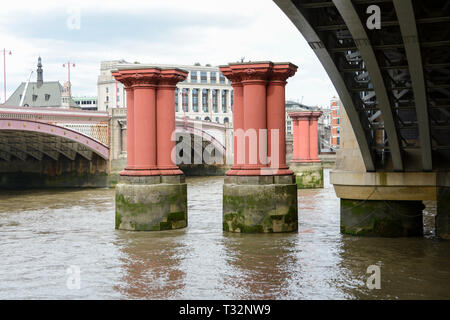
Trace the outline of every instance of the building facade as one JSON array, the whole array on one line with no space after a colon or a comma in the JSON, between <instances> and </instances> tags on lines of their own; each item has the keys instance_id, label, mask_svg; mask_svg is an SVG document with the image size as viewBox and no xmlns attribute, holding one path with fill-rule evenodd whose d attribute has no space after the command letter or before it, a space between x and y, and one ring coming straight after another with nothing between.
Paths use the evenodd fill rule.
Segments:
<instances>
[{"instance_id":1,"label":"building facade","mask_svg":"<svg viewBox=\"0 0 450 320\"><path fill-rule=\"evenodd\" d=\"M218 67L194 65L176 65L175 67L189 71L188 76L185 81L178 84L175 93L175 111L177 117L184 117L195 120L204 120L219 123L232 123L233 92L230 81L222 75ZM130 64L124 60L102 61L101 66L100 74L98 78L98 98L97 105L99 111L105 111L114 108L126 108L126 93L123 85L115 80L110 72L116 68L118 64ZM155 64L155 66L164 68L168 66L163 64Z\"/></svg>"},{"instance_id":2,"label":"building facade","mask_svg":"<svg viewBox=\"0 0 450 320\"><path fill-rule=\"evenodd\" d=\"M69 98L69 87L67 82L62 86L59 81L44 81L43 73L43 69L41 57L39 56L36 73L36 81L22 82L9 98L7 100L4 105L7 106L43 107L60 108L69 108L69 103L71 108L77 108L76 103Z\"/></svg>"},{"instance_id":3,"label":"building facade","mask_svg":"<svg viewBox=\"0 0 450 320\"><path fill-rule=\"evenodd\" d=\"M78 97L72 97L73 102L74 101L77 106L83 110L90 110L94 111L97 110L97 97L93 96L80 96Z\"/></svg>"},{"instance_id":4,"label":"building facade","mask_svg":"<svg viewBox=\"0 0 450 320\"><path fill-rule=\"evenodd\" d=\"M340 140L341 127L340 120L340 111L342 104L342 103L339 98L333 97L331 101L330 107L331 111L331 147L335 150L340 148L341 141Z\"/></svg>"}]
</instances>

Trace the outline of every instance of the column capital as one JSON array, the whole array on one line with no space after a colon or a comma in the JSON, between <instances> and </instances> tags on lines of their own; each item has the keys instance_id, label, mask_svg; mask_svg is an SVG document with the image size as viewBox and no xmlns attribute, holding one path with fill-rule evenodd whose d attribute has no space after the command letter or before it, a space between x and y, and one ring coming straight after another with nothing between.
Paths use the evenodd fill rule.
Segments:
<instances>
[{"instance_id":1,"label":"column capital","mask_svg":"<svg viewBox=\"0 0 450 320\"><path fill-rule=\"evenodd\" d=\"M322 117L323 112L321 111L313 111L311 115L311 118L315 120L317 120L321 115Z\"/></svg>"},{"instance_id":2,"label":"column capital","mask_svg":"<svg viewBox=\"0 0 450 320\"><path fill-rule=\"evenodd\" d=\"M248 63L239 63L229 64L230 68L234 74L238 75L241 79L241 82L253 82L255 81L260 82L264 82L268 80L273 64L272 62L250 62Z\"/></svg>"},{"instance_id":3,"label":"column capital","mask_svg":"<svg viewBox=\"0 0 450 320\"><path fill-rule=\"evenodd\" d=\"M297 66L291 63L286 63L283 62L279 63L274 63L274 64L271 70L269 78L271 84L280 84L284 85L286 84L286 80L291 77L295 74L298 68Z\"/></svg>"},{"instance_id":4,"label":"column capital","mask_svg":"<svg viewBox=\"0 0 450 320\"><path fill-rule=\"evenodd\" d=\"M313 113L314 112L308 111L295 111L293 112L288 112L288 115L294 120L304 120L302 121L308 120L310 119Z\"/></svg>"},{"instance_id":5,"label":"column capital","mask_svg":"<svg viewBox=\"0 0 450 320\"><path fill-rule=\"evenodd\" d=\"M174 68L176 69L166 69L161 71L160 76L159 83L159 87L166 87L175 88L177 83L178 83L186 79L188 75L188 72L184 70L178 69Z\"/></svg>"},{"instance_id":6,"label":"column capital","mask_svg":"<svg viewBox=\"0 0 450 320\"><path fill-rule=\"evenodd\" d=\"M160 80L161 68L156 68L134 69L119 69L111 73L116 79L116 80L122 83L127 87L147 87L156 86Z\"/></svg>"}]
</instances>

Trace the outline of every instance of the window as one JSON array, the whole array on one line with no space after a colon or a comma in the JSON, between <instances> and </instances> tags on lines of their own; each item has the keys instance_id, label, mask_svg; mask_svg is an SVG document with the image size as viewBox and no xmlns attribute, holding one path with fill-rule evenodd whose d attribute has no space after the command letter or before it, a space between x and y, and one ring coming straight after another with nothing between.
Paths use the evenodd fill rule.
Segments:
<instances>
[{"instance_id":1,"label":"window","mask_svg":"<svg viewBox=\"0 0 450 320\"><path fill-rule=\"evenodd\" d=\"M106 93L109 93L109 89L110 88L106 87Z\"/></svg>"},{"instance_id":2,"label":"window","mask_svg":"<svg viewBox=\"0 0 450 320\"><path fill-rule=\"evenodd\" d=\"M222 112L225 113L227 112L227 90L222 90Z\"/></svg>"},{"instance_id":3,"label":"window","mask_svg":"<svg viewBox=\"0 0 450 320\"><path fill-rule=\"evenodd\" d=\"M212 102L213 112L216 113L218 112L218 91L217 89L213 89L212 92Z\"/></svg>"},{"instance_id":4,"label":"window","mask_svg":"<svg viewBox=\"0 0 450 320\"><path fill-rule=\"evenodd\" d=\"M219 77L220 81L220 84L225 84L225 76L224 78L223 74L220 73L220 79Z\"/></svg>"},{"instance_id":5,"label":"window","mask_svg":"<svg viewBox=\"0 0 450 320\"><path fill-rule=\"evenodd\" d=\"M184 88L182 90L182 104L183 110L184 112L188 112L189 111L188 108L188 89Z\"/></svg>"},{"instance_id":6,"label":"window","mask_svg":"<svg viewBox=\"0 0 450 320\"><path fill-rule=\"evenodd\" d=\"M192 89L192 107L194 112L198 112L199 111L198 108L198 94L199 90L197 89Z\"/></svg>"},{"instance_id":7,"label":"window","mask_svg":"<svg viewBox=\"0 0 450 320\"><path fill-rule=\"evenodd\" d=\"M117 95L117 102L120 102L120 97L121 96Z\"/></svg>"},{"instance_id":8,"label":"window","mask_svg":"<svg viewBox=\"0 0 450 320\"><path fill-rule=\"evenodd\" d=\"M191 82L193 82L197 83L198 81L197 75L197 71L191 71L191 76L190 74L191 78Z\"/></svg>"},{"instance_id":9,"label":"window","mask_svg":"<svg viewBox=\"0 0 450 320\"><path fill-rule=\"evenodd\" d=\"M106 102L109 102L109 96L106 96Z\"/></svg>"},{"instance_id":10,"label":"window","mask_svg":"<svg viewBox=\"0 0 450 320\"><path fill-rule=\"evenodd\" d=\"M201 83L207 83L207 73L205 71L201 71L201 78L200 76L201 80Z\"/></svg>"},{"instance_id":11,"label":"window","mask_svg":"<svg viewBox=\"0 0 450 320\"><path fill-rule=\"evenodd\" d=\"M36 95L32 95L32 101L35 102L36 101L38 96Z\"/></svg>"},{"instance_id":12,"label":"window","mask_svg":"<svg viewBox=\"0 0 450 320\"><path fill-rule=\"evenodd\" d=\"M217 123L220 123L220 121L218 117L216 117L215 120Z\"/></svg>"},{"instance_id":13,"label":"window","mask_svg":"<svg viewBox=\"0 0 450 320\"><path fill-rule=\"evenodd\" d=\"M217 72L212 72L211 71L210 76L211 83L215 83L217 82L216 73Z\"/></svg>"},{"instance_id":14,"label":"window","mask_svg":"<svg viewBox=\"0 0 450 320\"><path fill-rule=\"evenodd\" d=\"M203 89L202 92L202 100L203 112L209 112L208 103L208 89Z\"/></svg>"},{"instance_id":15,"label":"window","mask_svg":"<svg viewBox=\"0 0 450 320\"><path fill-rule=\"evenodd\" d=\"M230 105L231 107L231 111L233 111L233 107L234 97L234 93L232 89L231 94L231 101Z\"/></svg>"},{"instance_id":16,"label":"window","mask_svg":"<svg viewBox=\"0 0 450 320\"><path fill-rule=\"evenodd\" d=\"M179 92L177 87L175 90L175 112L178 112L178 96Z\"/></svg>"},{"instance_id":17,"label":"window","mask_svg":"<svg viewBox=\"0 0 450 320\"><path fill-rule=\"evenodd\" d=\"M227 117L224 118L224 123L229 123L229 118Z\"/></svg>"},{"instance_id":18,"label":"window","mask_svg":"<svg viewBox=\"0 0 450 320\"><path fill-rule=\"evenodd\" d=\"M211 121L211 119L207 116L206 118L205 116L205 121Z\"/></svg>"},{"instance_id":19,"label":"window","mask_svg":"<svg viewBox=\"0 0 450 320\"><path fill-rule=\"evenodd\" d=\"M340 119L338 117L336 120L336 124L339 124L340 123Z\"/></svg>"},{"instance_id":20,"label":"window","mask_svg":"<svg viewBox=\"0 0 450 320\"><path fill-rule=\"evenodd\" d=\"M336 139L337 142L337 145L340 145L340 137L337 137L337 141Z\"/></svg>"},{"instance_id":21,"label":"window","mask_svg":"<svg viewBox=\"0 0 450 320\"><path fill-rule=\"evenodd\" d=\"M45 101L49 101L50 97L50 94L45 94Z\"/></svg>"}]
</instances>

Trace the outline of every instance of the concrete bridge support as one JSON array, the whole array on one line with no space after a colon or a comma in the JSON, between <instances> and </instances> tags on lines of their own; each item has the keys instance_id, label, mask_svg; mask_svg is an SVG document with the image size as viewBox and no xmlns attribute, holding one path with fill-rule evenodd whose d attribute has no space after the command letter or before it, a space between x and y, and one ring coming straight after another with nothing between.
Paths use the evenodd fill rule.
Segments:
<instances>
[{"instance_id":1,"label":"concrete bridge support","mask_svg":"<svg viewBox=\"0 0 450 320\"><path fill-rule=\"evenodd\" d=\"M124 66L112 73L116 79L124 84L127 91L127 146L128 162L126 167L120 174L119 182L116 187L116 229L147 231L168 230L187 227L187 189L183 173L172 160L172 152L175 148L175 141L171 139L175 131L175 117L174 102L175 85L187 77L188 71L176 69L163 69L152 66L139 65L139 69L135 66Z\"/></svg>"},{"instance_id":2,"label":"concrete bridge support","mask_svg":"<svg viewBox=\"0 0 450 320\"><path fill-rule=\"evenodd\" d=\"M345 234L364 236L381 236L386 237L419 236L423 234L423 201L436 201L437 210L436 221L436 235L441 238L450 239L450 174L446 172L426 172L422 171L410 172L389 172L385 171L367 172L353 131L348 121L345 110L341 110L341 149L337 152L336 169L330 173L330 181L334 186L336 194L341 200L341 232Z\"/></svg>"},{"instance_id":3,"label":"concrete bridge support","mask_svg":"<svg viewBox=\"0 0 450 320\"><path fill-rule=\"evenodd\" d=\"M290 162L290 168L295 172L296 182L299 189L323 188L323 169L321 161L318 156L318 119L323 113L319 111L303 111L301 112L290 112L289 115L293 120L293 156Z\"/></svg>"},{"instance_id":4,"label":"concrete bridge support","mask_svg":"<svg viewBox=\"0 0 450 320\"><path fill-rule=\"evenodd\" d=\"M234 164L231 169L227 171L223 191L223 231L242 233L265 233L298 231L298 214L297 191L293 173L286 164L285 152L285 112L284 108L286 79L295 74L297 67L289 63L256 62L230 64L220 68L222 73L231 80L235 91L234 126Z\"/></svg>"}]
</instances>

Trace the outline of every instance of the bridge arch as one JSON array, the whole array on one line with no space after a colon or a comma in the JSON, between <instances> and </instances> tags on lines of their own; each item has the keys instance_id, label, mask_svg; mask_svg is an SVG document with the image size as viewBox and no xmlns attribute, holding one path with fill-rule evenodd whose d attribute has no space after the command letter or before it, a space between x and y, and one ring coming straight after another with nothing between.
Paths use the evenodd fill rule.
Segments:
<instances>
[{"instance_id":1,"label":"bridge arch","mask_svg":"<svg viewBox=\"0 0 450 320\"><path fill-rule=\"evenodd\" d=\"M90 161L92 158L92 154L96 154L104 160L109 160L109 148L100 142L79 132L63 127L52 124L29 120L11 119L5 118L0 120L0 158L9 162L11 156L24 160L29 156L39 160L45 155L56 161L61 154L73 161L78 154Z\"/></svg>"},{"instance_id":2,"label":"bridge arch","mask_svg":"<svg viewBox=\"0 0 450 320\"><path fill-rule=\"evenodd\" d=\"M214 146L224 157L226 154L226 147L218 140L213 136L204 130L203 130L191 125L187 125L185 126L176 126L176 128L175 132L177 133L186 134L190 134L201 137L203 141L205 141L209 142L214 145Z\"/></svg>"}]
</instances>

